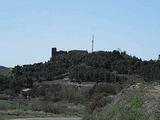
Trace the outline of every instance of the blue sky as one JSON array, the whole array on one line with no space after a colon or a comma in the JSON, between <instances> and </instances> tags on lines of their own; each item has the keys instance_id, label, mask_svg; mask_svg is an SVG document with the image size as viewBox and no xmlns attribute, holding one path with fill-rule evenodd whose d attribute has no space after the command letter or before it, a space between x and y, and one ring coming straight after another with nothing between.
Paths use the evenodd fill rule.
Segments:
<instances>
[{"instance_id":1,"label":"blue sky","mask_svg":"<svg viewBox=\"0 0 160 120\"><path fill-rule=\"evenodd\" d=\"M51 52L51 47L57 47L58 49L67 50L78 49L91 50L91 42L92 34L95 34L95 50L103 50L108 51L119 48L124 51L132 55L135 55L141 58L146 59L157 59L157 57L160 52L160 13L159 15L160 9L160 0L0 0L0 54L1 56L0 61L0 65L11 66L34 63L37 62L43 62L49 60Z\"/></svg>"}]
</instances>

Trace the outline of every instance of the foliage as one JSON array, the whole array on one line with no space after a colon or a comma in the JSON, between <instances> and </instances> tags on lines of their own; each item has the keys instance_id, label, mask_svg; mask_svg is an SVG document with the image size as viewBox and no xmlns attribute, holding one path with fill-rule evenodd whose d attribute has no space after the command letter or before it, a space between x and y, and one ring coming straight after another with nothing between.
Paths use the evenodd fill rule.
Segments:
<instances>
[{"instance_id":1,"label":"foliage","mask_svg":"<svg viewBox=\"0 0 160 120\"><path fill-rule=\"evenodd\" d=\"M16 93L20 93L20 91L24 88L33 88L35 83L40 83L44 81L51 81L59 79L63 79L65 76L69 76L72 81L81 83L82 82L102 82L113 83L117 82L120 83L124 83L128 81L128 79L123 75L138 75L142 77L147 81L155 80L159 80L160 78L160 61L152 61L154 60L147 61L143 61L137 57L126 54L126 52L121 52L117 51L109 52L102 51L91 53L82 52L78 52L74 51L76 52L69 52L66 54L64 54L56 56L47 62L43 63L38 63L31 65L15 66L12 71L12 73L9 77L5 75L1 76L0 74L0 84L1 82L0 90L2 91L6 89L10 89Z\"/></svg>"},{"instance_id":2,"label":"foliage","mask_svg":"<svg viewBox=\"0 0 160 120\"><path fill-rule=\"evenodd\" d=\"M139 96L134 96L130 98L128 102L128 107L134 109L140 108L142 106L143 102L143 97Z\"/></svg>"},{"instance_id":3,"label":"foliage","mask_svg":"<svg viewBox=\"0 0 160 120\"><path fill-rule=\"evenodd\" d=\"M147 118L142 110L142 108L141 108L143 104L143 98L140 96L134 96L132 97L131 97L127 100L116 100L110 104L106 105L100 112L96 112L92 114L93 115L89 117L85 117L84 120L118 120L116 119L121 120L149 120L149 118Z\"/></svg>"},{"instance_id":4,"label":"foliage","mask_svg":"<svg viewBox=\"0 0 160 120\"><path fill-rule=\"evenodd\" d=\"M19 104L19 103L15 101L1 100L0 101L0 110L17 110L15 109L19 110L17 109L24 110L31 110L32 109L32 105L28 103L23 103Z\"/></svg>"}]
</instances>

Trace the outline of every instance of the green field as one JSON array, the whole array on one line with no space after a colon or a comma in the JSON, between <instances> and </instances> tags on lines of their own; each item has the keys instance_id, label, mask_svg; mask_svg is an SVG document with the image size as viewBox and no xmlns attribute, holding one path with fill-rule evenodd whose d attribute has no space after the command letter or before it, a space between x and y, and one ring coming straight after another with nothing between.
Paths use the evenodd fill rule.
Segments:
<instances>
[{"instance_id":1,"label":"green field","mask_svg":"<svg viewBox=\"0 0 160 120\"><path fill-rule=\"evenodd\" d=\"M24 110L31 110L32 109L32 105L30 103L26 103L25 105L25 103L21 103L21 104L17 102L13 101L4 100L0 100L0 110L19 110L17 109Z\"/></svg>"}]
</instances>

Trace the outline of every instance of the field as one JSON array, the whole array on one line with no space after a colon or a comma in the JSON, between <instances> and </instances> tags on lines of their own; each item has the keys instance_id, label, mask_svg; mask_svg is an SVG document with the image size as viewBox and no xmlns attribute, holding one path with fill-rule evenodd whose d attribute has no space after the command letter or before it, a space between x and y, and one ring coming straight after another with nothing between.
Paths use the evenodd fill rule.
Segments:
<instances>
[{"instance_id":1,"label":"field","mask_svg":"<svg viewBox=\"0 0 160 120\"><path fill-rule=\"evenodd\" d=\"M72 104L68 105L69 108L67 110L65 106L65 110L66 110L64 113L63 108L64 110L63 106L51 105L50 108L45 104L41 104L41 103L36 101L36 106L34 102L27 103L23 103L19 104L19 103L15 101L1 100L0 101L0 120L5 120L17 118L35 118L58 117L73 117L82 116L82 115L84 111L84 107L82 105L78 105L76 106ZM56 114L52 112L38 111L34 110L36 109L35 107L42 107L41 110L42 108L47 109L52 109L56 111L61 111L61 112ZM51 104L53 104L52 102ZM47 106L44 106L45 105ZM38 109L40 108L37 108Z\"/></svg>"}]
</instances>

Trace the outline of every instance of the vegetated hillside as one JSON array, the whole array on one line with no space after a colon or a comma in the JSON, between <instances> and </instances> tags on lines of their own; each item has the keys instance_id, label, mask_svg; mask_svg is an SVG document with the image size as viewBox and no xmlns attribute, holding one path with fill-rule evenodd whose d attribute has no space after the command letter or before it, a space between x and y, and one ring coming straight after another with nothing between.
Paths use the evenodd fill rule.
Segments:
<instances>
[{"instance_id":1,"label":"vegetated hillside","mask_svg":"<svg viewBox=\"0 0 160 120\"><path fill-rule=\"evenodd\" d=\"M1 91L5 90L9 88L9 83L8 85L10 78L11 80L11 76L12 72L11 69L1 66L0 69L0 91Z\"/></svg>"},{"instance_id":2,"label":"vegetated hillside","mask_svg":"<svg viewBox=\"0 0 160 120\"><path fill-rule=\"evenodd\" d=\"M88 113L84 118L84 120L160 120L160 107L159 103L160 99L160 84L156 82L152 83L145 83L141 82L143 83L138 83L129 87L124 89L116 95L103 96L103 97L100 101L99 99L99 103L96 107L92 112L93 113L90 112L91 108L92 107L88 107Z\"/></svg>"},{"instance_id":3,"label":"vegetated hillside","mask_svg":"<svg viewBox=\"0 0 160 120\"><path fill-rule=\"evenodd\" d=\"M8 68L5 67L3 66L0 66L0 71Z\"/></svg>"},{"instance_id":4,"label":"vegetated hillside","mask_svg":"<svg viewBox=\"0 0 160 120\"><path fill-rule=\"evenodd\" d=\"M10 84L10 88L15 90L15 93L19 91L23 88L32 88L34 82L50 81L63 78L67 75L72 81L81 83L82 82L124 82L128 80L122 75L138 75L144 78L146 81L151 80L159 80L160 78L160 61L143 61L137 57L133 57L129 55L124 52L115 51L111 52L105 52L101 51L99 52L90 53L82 52L68 52L68 54L60 55L57 56L53 58L49 61L45 63L40 63L31 65L17 66L13 69L12 83Z\"/></svg>"},{"instance_id":5,"label":"vegetated hillside","mask_svg":"<svg viewBox=\"0 0 160 120\"><path fill-rule=\"evenodd\" d=\"M64 54L60 54L52 58L48 62L42 63L38 63L31 65L16 66L7 74L3 74L0 80L0 88L1 94L5 95L9 95L9 98L16 99L20 99L16 96L21 96L21 93L24 88L31 88L32 90L31 100L32 106L32 110L50 112L58 114L75 114L82 115L84 112L84 105L87 105L87 116L95 117L93 112L101 112L108 102L114 100L111 96L115 96L120 93L123 89L137 83L141 82L145 82L156 81L160 80L160 60L154 61L153 60L147 61L143 61L136 57L128 55L126 52L121 52L117 51L109 52L102 51L91 53L80 51L71 51ZM107 100L103 99L107 97Z\"/></svg>"}]
</instances>

